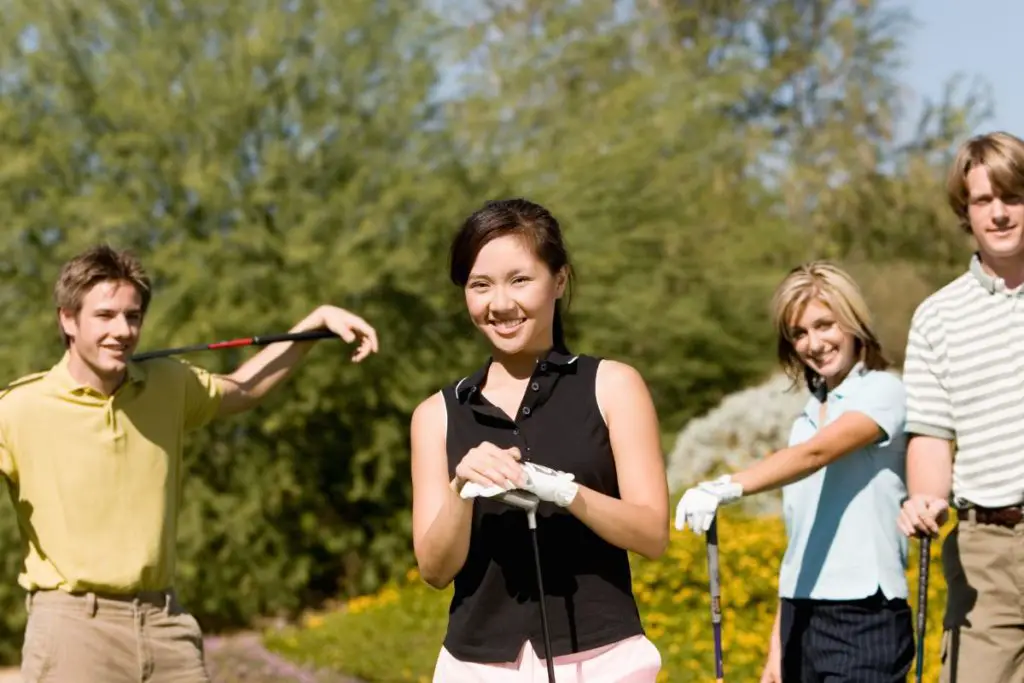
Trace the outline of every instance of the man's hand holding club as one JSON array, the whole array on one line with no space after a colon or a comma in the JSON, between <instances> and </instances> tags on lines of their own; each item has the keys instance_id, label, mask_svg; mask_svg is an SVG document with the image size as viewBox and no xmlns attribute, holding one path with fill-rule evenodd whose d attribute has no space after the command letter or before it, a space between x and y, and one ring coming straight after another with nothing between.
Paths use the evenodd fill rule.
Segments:
<instances>
[{"instance_id":1,"label":"man's hand holding club","mask_svg":"<svg viewBox=\"0 0 1024 683\"><path fill-rule=\"evenodd\" d=\"M925 494L910 495L903 504L896 524L902 532L909 537L920 536L937 537L948 518L949 512L949 505L947 499Z\"/></svg>"}]
</instances>

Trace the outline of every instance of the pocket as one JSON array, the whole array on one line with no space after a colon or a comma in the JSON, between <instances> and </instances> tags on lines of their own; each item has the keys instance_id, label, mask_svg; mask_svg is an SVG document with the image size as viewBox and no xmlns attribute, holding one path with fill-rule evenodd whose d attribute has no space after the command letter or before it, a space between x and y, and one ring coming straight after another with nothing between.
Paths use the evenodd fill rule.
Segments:
<instances>
[{"instance_id":1,"label":"pocket","mask_svg":"<svg viewBox=\"0 0 1024 683\"><path fill-rule=\"evenodd\" d=\"M191 613L184 612L176 617L184 628L185 634L185 639L193 643L200 653L204 652L203 631L198 621Z\"/></svg>"},{"instance_id":2,"label":"pocket","mask_svg":"<svg viewBox=\"0 0 1024 683\"><path fill-rule=\"evenodd\" d=\"M33 611L29 616L25 629L22 651L20 671L23 683L38 683L43 681L52 667L54 659L52 630L53 620L45 612Z\"/></svg>"}]
</instances>

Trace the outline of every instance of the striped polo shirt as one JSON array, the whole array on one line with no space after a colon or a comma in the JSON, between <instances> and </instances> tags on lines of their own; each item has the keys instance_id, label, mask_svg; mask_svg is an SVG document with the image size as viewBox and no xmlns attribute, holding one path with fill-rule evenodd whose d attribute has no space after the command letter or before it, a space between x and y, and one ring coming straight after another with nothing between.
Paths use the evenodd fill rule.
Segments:
<instances>
[{"instance_id":1,"label":"striped polo shirt","mask_svg":"<svg viewBox=\"0 0 1024 683\"><path fill-rule=\"evenodd\" d=\"M909 333L903 375L907 398L907 432L955 441L956 451L953 469L953 497L960 503L965 501L990 508L1024 503L1024 287L1008 289L1002 279L984 272L978 254L974 254L968 271L923 301L914 313Z\"/></svg>"}]
</instances>

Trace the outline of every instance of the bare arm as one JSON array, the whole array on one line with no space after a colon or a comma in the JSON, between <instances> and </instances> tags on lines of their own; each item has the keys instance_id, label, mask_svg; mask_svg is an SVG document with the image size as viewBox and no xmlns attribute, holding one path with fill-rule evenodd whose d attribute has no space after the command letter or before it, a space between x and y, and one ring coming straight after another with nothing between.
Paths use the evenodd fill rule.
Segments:
<instances>
[{"instance_id":1,"label":"bare arm","mask_svg":"<svg viewBox=\"0 0 1024 683\"><path fill-rule=\"evenodd\" d=\"M415 409L411 421L413 508L413 535L414 551L420 573L425 582L435 588L443 588L450 583L466 561L470 541L473 501L460 498L454 481L449 480L445 441L446 416L443 396L439 393L427 399Z\"/></svg>"},{"instance_id":2,"label":"bare arm","mask_svg":"<svg viewBox=\"0 0 1024 683\"><path fill-rule=\"evenodd\" d=\"M607 542L651 559L663 555L668 543L669 522L667 481L660 444L657 415L647 387L639 373L629 365L604 359L599 366L597 376L597 397L605 412L618 478L620 498L614 498L583 486L567 509Z\"/></svg>"},{"instance_id":3,"label":"bare arm","mask_svg":"<svg viewBox=\"0 0 1024 683\"><path fill-rule=\"evenodd\" d=\"M806 442L778 451L731 477L732 481L742 486L744 495L750 495L780 487L799 480L848 454L875 442L886 434L876 422L862 413L852 411L842 415Z\"/></svg>"},{"instance_id":4,"label":"bare arm","mask_svg":"<svg viewBox=\"0 0 1024 683\"><path fill-rule=\"evenodd\" d=\"M769 650L767 659L761 679L761 683L781 683L782 679L781 674L781 601L778 602L774 622L770 636Z\"/></svg>"},{"instance_id":5,"label":"bare arm","mask_svg":"<svg viewBox=\"0 0 1024 683\"><path fill-rule=\"evenodd\" d=\"M948 514L948 501L952 486L953 445L951 441L935 436L915 435L910 438L907 454L907 470L908 498L902 506L896 525L908 536L923 534L937 535Z\"/></svg>"},{"instance_id":6,"label":"bare arm","mask_svg":"<svg viewBox=\"0 0 1024 683\"><path fill-rule=\"evenodd\" d=\"M951 441L931 436L915 435L910 438L907 453L907 480L908 494L912 496L922 494L941 499L948 499L952 486L953 449Z\"/></svg>"},{"instance_id":7,"label":"bare arm","mask_svg":"<svg viewBox=\"0 0 1024 683\"><path fill-rule=\"evenodd\" d=\"M284 380L307 354L315 341L285 342L268 346L250 359L229 375L216 376L222 395L218 416L229 415L248 410L256 406L270 391ZM376 332L362 319L342 309L328 306L320 306L292 328L289 332L302 332L315 329L328 328L349 343L360 337L360 345L353 357L353 362L358 362L377 349Z\"/></svg>"}]
</instances>

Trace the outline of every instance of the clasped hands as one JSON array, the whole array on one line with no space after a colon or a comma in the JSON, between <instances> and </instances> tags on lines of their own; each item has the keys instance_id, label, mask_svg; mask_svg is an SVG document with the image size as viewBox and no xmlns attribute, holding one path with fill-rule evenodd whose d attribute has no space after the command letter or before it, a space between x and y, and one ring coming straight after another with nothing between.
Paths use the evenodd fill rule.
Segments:
<instances>
[{"instance_id":1,"label":"clasped hands","mask_svg":"<svg viewBox=\"0 0 1024 683\"><path fill-rule=\"evenodd\" d=\"M570 506L578 491L579 485L574 482L574 475L530 462L521 463L521 453L517 447L502 449L488 442L484 442L469 451L456 468L456 476L459 494L464 499L479 497L492 497L514 489L520 489L536 495L538 499L564 507Z\"/></svg>"}]
</instances>

